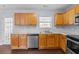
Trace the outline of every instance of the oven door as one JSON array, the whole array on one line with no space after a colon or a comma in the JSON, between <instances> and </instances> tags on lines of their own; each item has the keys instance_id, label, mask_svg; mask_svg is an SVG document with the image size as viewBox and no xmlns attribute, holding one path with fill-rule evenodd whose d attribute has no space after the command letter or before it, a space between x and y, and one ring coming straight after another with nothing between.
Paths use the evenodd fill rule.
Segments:
<instances>
[{"instance_id":1,"label":"oven door","mask_svg":"<svg viewBox=\"0 0 79 59\"><path fill-rule=\"evenodd\" d=\"M68 48L72 50L74 52L78 54L79 54L79 45L69 40L67 40L67 44Z\"/></svg>"}]
</instances>

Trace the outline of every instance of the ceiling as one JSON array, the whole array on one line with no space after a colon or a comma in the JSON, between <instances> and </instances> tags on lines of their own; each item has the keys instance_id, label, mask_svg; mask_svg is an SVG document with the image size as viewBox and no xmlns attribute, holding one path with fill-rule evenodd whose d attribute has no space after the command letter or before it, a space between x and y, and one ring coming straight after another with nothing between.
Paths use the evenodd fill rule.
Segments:
<instances>
[{"instance_id":1,"label":"ceiling","mask_svg":"<svg viewBox=\"0 0 79 59\"><path fill-rule=\"evenodd\" d=\"M69 7L73 5L71 4L4 4L6 5L2 4L4 5L0 5L0 9L11 9L24 10L53 10L51 11L56 10L64 10Z\"/></svg>"}]
</instances>

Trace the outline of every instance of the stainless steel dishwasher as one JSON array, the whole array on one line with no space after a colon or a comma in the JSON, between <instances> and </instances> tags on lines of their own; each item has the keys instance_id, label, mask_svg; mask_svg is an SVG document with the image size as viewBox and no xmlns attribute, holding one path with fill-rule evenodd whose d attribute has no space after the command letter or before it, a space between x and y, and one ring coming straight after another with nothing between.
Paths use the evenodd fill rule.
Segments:
<instances>
[{"instance_id":1,"label":"stainless steel dishwasher","mask_svg":"<svg viewBox=\"0 0 79 59\"><path fill-rule=\"evenodd\" d=\"M29 34L28 37L28 48L38 48L38 34Z\"/></svg>"}]
</instances>

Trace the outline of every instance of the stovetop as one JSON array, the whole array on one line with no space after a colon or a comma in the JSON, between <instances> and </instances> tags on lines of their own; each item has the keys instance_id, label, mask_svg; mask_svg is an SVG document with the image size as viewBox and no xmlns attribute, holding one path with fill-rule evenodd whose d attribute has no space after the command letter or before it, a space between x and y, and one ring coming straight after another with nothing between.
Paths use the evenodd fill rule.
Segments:
<instances>
[{"instance_id":1,"label":"stovetop","mask_svg":"<svg viewBox=\"0 0 79 59\"><path fill-rule=\"evenodd\" d=\"M66 37L71 39L75 41L78 41L79 43L79 35L67 35Z\"/></svg>"}]
</instances>

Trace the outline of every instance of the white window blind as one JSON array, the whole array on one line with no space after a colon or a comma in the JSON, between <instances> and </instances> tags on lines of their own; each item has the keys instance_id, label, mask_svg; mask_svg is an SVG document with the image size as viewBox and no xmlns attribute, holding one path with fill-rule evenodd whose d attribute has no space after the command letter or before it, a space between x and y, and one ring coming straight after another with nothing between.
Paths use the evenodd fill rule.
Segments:
<instances>
[{"instance_id":1,"label":"white window blind","mask_svg":"<svg viewBox=\"0 0 79 59\"><path fill-rule=\"evenodd\" d=\"M52 17L39 17L39 27L42 28L52 28L52 23L51 25L52 19Z\"/></svg>"}]
</instances>

